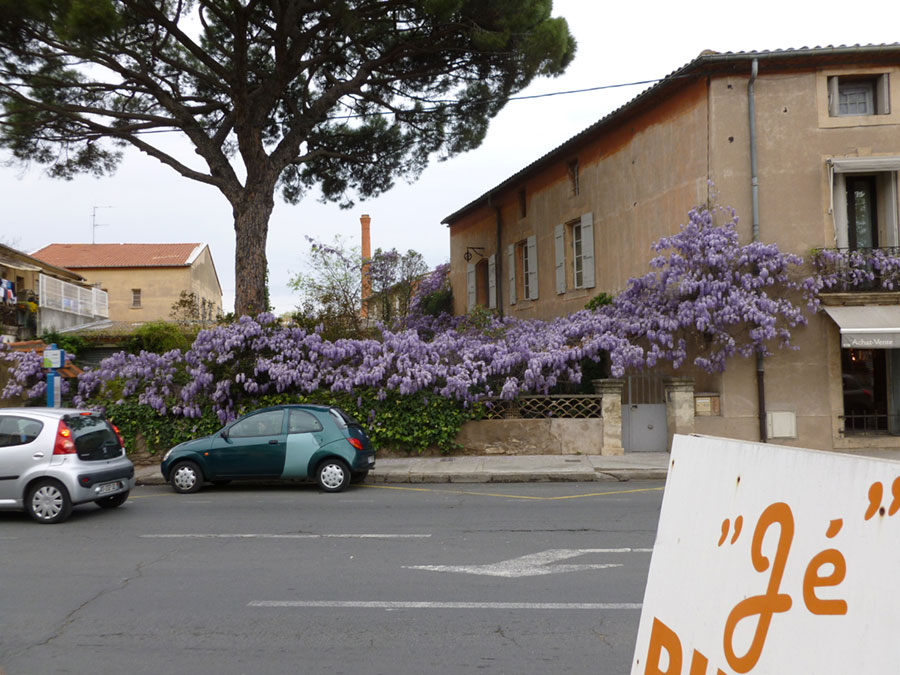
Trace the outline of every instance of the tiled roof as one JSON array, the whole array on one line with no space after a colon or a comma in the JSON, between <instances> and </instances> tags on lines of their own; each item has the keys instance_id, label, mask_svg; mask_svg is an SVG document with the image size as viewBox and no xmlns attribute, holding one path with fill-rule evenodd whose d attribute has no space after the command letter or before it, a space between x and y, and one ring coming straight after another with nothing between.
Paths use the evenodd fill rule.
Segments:
<instances>
[{"instance_id":1,"label":"tiled roof","mask_svg":"<svg viewBox=\"0 0 900 675\"><path fill-rule=\"evenodd\" d=\"M665 96L670 89L676 88L689 79L730 71L750 74L747 65L755 59L759 61L761 69L789 68L794 66L855 63L871 60L896 60L900 55L900 43L884 44L821 46L762 51L728 52L721 53L705 49L697 58L663 78L623 105L611 112L589 127L558 146L441 221L449 226L471 211L489 202L491 197L521 180L532 172L538 170L550 162L557 161L594 134L602 131L630 115L642 105L649 105Z\"/></svg>"},{"instance_id":2,"label":"tiled roof","mask_svg":"<svg viewBox=\"0 0 900 675\"><path fill-rule=\"evenodd\" d=\"M190 265L204 245L196 243L159 244L135 243L137 244L51 244L33 253L34 257L49 263L70 269L152 267L173 267Z\"/></svg>"}]
</instances>

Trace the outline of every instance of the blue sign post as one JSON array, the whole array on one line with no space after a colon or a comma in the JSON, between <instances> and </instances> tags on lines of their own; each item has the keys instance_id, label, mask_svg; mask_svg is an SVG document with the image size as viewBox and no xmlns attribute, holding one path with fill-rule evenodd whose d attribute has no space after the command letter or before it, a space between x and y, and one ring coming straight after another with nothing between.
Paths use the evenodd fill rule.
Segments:
<instances>
[{"instance_id":1,"label":"blue sign post","mask_svg":"<svg viewBox=\"0 0 900 675\"><path fill-rule=\"evenodd\" d=\"M47 371L47 407L60 407L61 403L61 394L60 377L56 369L63 367L65 363L65 351L61 349L57 349L54 342L43 352L43 366Z\"/></svg>"}]
</instances>

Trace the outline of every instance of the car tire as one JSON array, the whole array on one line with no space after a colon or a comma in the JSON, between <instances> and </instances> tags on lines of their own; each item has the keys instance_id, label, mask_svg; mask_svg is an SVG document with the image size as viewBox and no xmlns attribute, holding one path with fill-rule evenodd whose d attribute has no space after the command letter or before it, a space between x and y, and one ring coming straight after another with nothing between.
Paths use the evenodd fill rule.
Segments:
<instances>
[{"instance_id":1,"label":"car tire","mask_svg":"<svg viewBox=\"0 0 900 675\"><path fill-rule=\"evenodd\" d=\"M172 469L170 475L170 483L176 493L185 494L197 492L202 486L204 479L200 467L194 462L188 461L184 461L176 464Z\"/></svg>"},{"instance_id":2,"label":"car tire","mask_svg":"<svg viewBox=\"0 0 900 675\"><path fill-rule=\"evenodd\" d=\"M318 467L316 471L316 477L317 483L320 489L325 492L339 492L345 489L349 485L351 477L351 473L348 465L343 460L336 458L329 458L322 462Z\"/></svg>"},{"instance_id":3,"label":"car tire","mask_svg":"<svg viewBox=\"0 0 900 675\"><path fill-rule=\"evenodd\" d=\"M363 471L355 472L351 473L351 484L357 484L361 483L365 480L368 475L368 470Z\"/></svg>"},{"instance_id":4,"label":"car tire","mask_svg":"<svg viewBox=\"0 0 900 675\"><path fill-rule=\"evenodd\" d=\"M67 489L58 481L51 479L43 479L33 484L28 491L25 501L25 509L29 516L38 523L47 524L53 524L63 522L70 516L73 506Z\"/></svg>"},{"instance_id":5,"label":"car tire","mask_svg":"<svg viewBox=\"0 0 900 675\"><path fill-rule=\"evenodd\" d=\"M122 505L127 499L129 495L129 490L96 500L95 503L99 508L109 509L116 508Z\"/></svg>"}]
</instances>

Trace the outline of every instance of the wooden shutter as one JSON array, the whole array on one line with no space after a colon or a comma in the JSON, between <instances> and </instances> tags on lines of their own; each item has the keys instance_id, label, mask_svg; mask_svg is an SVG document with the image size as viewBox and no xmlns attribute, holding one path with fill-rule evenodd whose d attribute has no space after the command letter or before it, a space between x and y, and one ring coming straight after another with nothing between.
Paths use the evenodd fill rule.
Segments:
<instances>
[{"instance_id":1,"label":"wooden shutter","mask_svg":"<svg viewBox=\"0 0 900 675\"><path fill-rule=\"evenodd\" d=\"M538 275L537 270L538 264L536 242L536 236L533 235L527 238L526 245L528 249L529 266L529 270L528 274L529 278L529 299L536 300L538 297Z\"/></svg>"},{"instance_id":2,"label":"wooden shutter","mask_svg":"<svg viewBox=\"0 0 900 675\"><path fill-rule=\"evenodd\" d=\"M508 260L507 264L508 274L509 298L509 304L511 305L516 304L517 300L516 293L516 276L515 245L512 244L507 247L507 256Z\"/></svg>"},{"instance_id":3,"label":"wooden shutter","mask_svg":"<svg viewBox=\"0 0 900 675\"><path fill-rule=\"evenodd\" d=\"M475 265L468 262L466 271L467 277L467 311L471 311L475 307L477 299L476 292L476 274Z\"/></svg>"},{"instance_id":4,"label":"wooden shutter","mask_svg":"<svg viewBox=\"0 0 900 675\"><path fill-rule=\"evenodd\" d=\"M582 215L581 220L583 284L585 288L593 288L595 284L594 240L593 237L593 216L590 212Z\"/></svg>"},{"instance_id":5,"label":"wooden shutter","mask_svg":"<svg viewBox=\"0 0 900 675\"><path fill-rule=\"evenodd\" d=\"M488 305L490 309L497 309L497 290L496 267L496 254L492 254L488 259L488 297L489 295Z\"/></svg>"},{"instance_id":6,"label":"wooden shutter","mask_svg":"<svg viewBox=\"0 0 900 675\"><path fill-rule=\"evenodd\" d=\"M565 251L565 226L561 224L555 227L554 235L555 253L556 294L565 294L566 288Z\"/></svg>"}]
</instances>

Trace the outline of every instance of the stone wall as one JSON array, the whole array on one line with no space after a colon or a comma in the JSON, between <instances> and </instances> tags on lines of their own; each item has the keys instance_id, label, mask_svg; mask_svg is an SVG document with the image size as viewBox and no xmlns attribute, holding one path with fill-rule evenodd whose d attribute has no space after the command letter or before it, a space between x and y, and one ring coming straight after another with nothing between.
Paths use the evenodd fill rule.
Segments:
<instances>
[{"instance_id":1,"label":"stone wall","mask_svg":"<svg viewBox=\"0 0 900 675\"><path fill-rule=\"evenodd\" d=\"M621 447L618 453L603 452L603 419L545 419L508 419L469 421L464 424L456 440L466 451L475 454L491 454L522 455L545 454L557 455L576 454L621 454Z\"/></svg>"}]
</instances>

